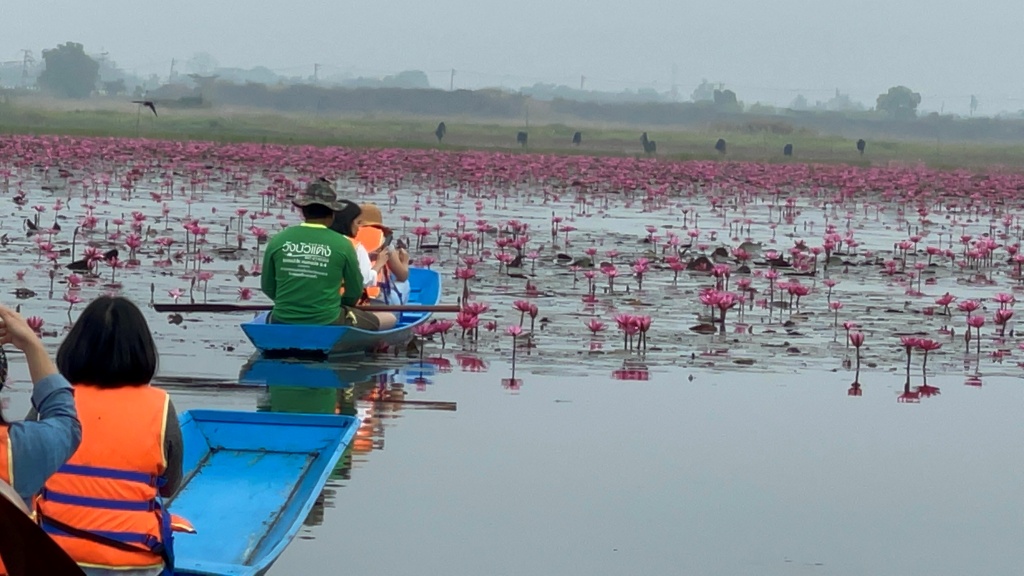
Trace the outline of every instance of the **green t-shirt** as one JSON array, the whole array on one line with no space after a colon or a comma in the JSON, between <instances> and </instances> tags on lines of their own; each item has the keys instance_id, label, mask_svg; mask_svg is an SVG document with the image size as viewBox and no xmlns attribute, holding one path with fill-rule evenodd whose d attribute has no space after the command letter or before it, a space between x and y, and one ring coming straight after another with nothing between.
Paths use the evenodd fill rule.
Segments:
<instances>
[{"instance_id":1,"label":"green t-shirt","mask_svg":"<svg viewBox=\"0 0 1024 576\"><path fill-rule=\"evenodd\" d=\"M325 325L335 322L340 314L340 304L355 305L362 292L362 276L352 241L323 225L305 223L282 230L269 240L265 251L261 280L261 289L274 302L273 317L280 323ZM339 296L339 290L343 285L359 287L355 290L347 290L343 296Z\"/></svg>"}]
</instances>

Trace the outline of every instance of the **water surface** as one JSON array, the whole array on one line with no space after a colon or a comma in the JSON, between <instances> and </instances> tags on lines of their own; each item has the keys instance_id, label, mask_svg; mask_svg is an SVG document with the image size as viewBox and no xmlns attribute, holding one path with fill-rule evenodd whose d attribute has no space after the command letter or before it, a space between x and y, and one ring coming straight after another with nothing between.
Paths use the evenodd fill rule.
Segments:
<instances>
[{"instance_id":1,"label":"water surface","mask_svg":"<svg viewBox=\"0 0 1024 576\"><path fill-rule=\"evenodd\" d=\"M655 367L646 381L614 381L610 375L581 376L522 374L518 391L501 386L510 368L499 361L485 373L437 372L426 382L404 386L408 399L457 401L457 412L377 404L360 400L381 378L350 388L348 401L334 390L172 388L178 409L207 408L333 411L349 403L368 423L367 433L346 456L303 530L269 574L333 573L342 565L346 572L381 574L523 574L919 575L1016 574L1021 562L1017 544L1024 538L1024 505L1018 495L1024 480L1016 455L1024 439L1018 411L1024 392L1015 378L985 378L982 387L966 386L962 375L934 376L928 380L942 392L917 404L897 403L903 376L874 371L862 374L863 396L848 397L850 373L751 374ZM27 406L26 387L20 384L9 405L15 415Z\"/></svg>"}]
</instances>

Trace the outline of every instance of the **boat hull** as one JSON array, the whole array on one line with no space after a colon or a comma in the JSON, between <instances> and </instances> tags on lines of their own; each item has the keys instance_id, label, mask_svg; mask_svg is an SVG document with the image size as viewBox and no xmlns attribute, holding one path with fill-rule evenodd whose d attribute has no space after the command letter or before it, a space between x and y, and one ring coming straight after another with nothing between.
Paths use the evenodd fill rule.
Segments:
<instances>
[{"instance_id":1,"label":"boat hull","mask_svg":"<svg viewBox=\"0 0 1024 576\"><path fill-rule=\"evenodd\" d=\"M397 326L389 330L370 331L351 326L279 324L267 323L269 312L263 312L250 321L241 324L242 330L257 350L268 356L296 356L346 354L372 350L385 345L389 346L405 344L411 340L416 326L429 321L431 314L426 312L401 312ZM409 305L437 305L441 296L441 278L436 271L419 268L410 268L410 288Z\"/></svg>"},{"instance_id":2,"label":"boat hull","mask_svg":"<svg viewBox=\"0 0 1024 576\"><path fill-rule=\"evenodd\" d=\"M174 541L176 560L175 575L248 576L264 573L280 555L298 532L337 463L358 429L359 419L349 416L241 412L212 410L192 410L180 416L184 445L182 488L168 501L168 510L189 520L196 529L196 534L176 533Z\"/></svg>"}]
</instances>

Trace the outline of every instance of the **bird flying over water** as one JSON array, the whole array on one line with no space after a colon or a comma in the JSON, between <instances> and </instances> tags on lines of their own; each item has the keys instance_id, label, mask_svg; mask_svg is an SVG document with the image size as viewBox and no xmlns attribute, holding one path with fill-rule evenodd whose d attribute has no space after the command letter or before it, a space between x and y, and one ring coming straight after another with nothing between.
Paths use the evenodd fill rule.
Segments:
<instances>
[{"instance_id":1,"label":"bird flying over water","mask_svg":"<svg viewBox=\"0 0 1024 576\"><path fill-rule=\"evenodd\" d=\"M158 116L156 108L154 102L149 100L137 100L131 102L139 104L148 108L154 113L154 116Z\"/></svg>"}]
</instances>

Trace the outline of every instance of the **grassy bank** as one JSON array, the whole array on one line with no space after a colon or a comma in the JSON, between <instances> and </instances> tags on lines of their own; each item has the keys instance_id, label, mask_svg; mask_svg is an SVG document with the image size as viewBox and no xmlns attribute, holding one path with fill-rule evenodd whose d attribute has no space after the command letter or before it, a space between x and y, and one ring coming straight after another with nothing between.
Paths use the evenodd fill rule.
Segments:
<instances>
[{"instance_id":1,"label":"grassy bank","mask_svg":"<svg viewBox=\"0 0 1024 576\"><path fill-rule=\"evenodd\" d=\"M159 118L144 108L140 116L133 104L116 101L71 102L18 100L0 104L0 134L51 134L110 137L141 137L163 139L348 146L465 149L520 151L515 138L521 124L467 118L349 117L282 113L266 110L217 108L199 109L159 109ZM657 142L659 157L675 159L723 159L775 162L795 161L885 165L894 162L909 164L921 163L938 168L1001 166L1015 168L1024 156L1024 145L994 145L960 142L868 141L867 152L861 157L850 139L799 131L783 134L764 131L753 133L734 129L670 130L648 130L649 137ZM642 126L547 123L529 126L529 152L605 155L641 155L640 137ZM438 120L445 120L449 132L441 145L433 135ZM718 138L727 140L727 155L718 154L713 147ZM577 148L570 143L575 130L583 131L583 144ZM782 151L786 143L794 144L793 158L784 157Z\"/></svg>"}]
</instances>

